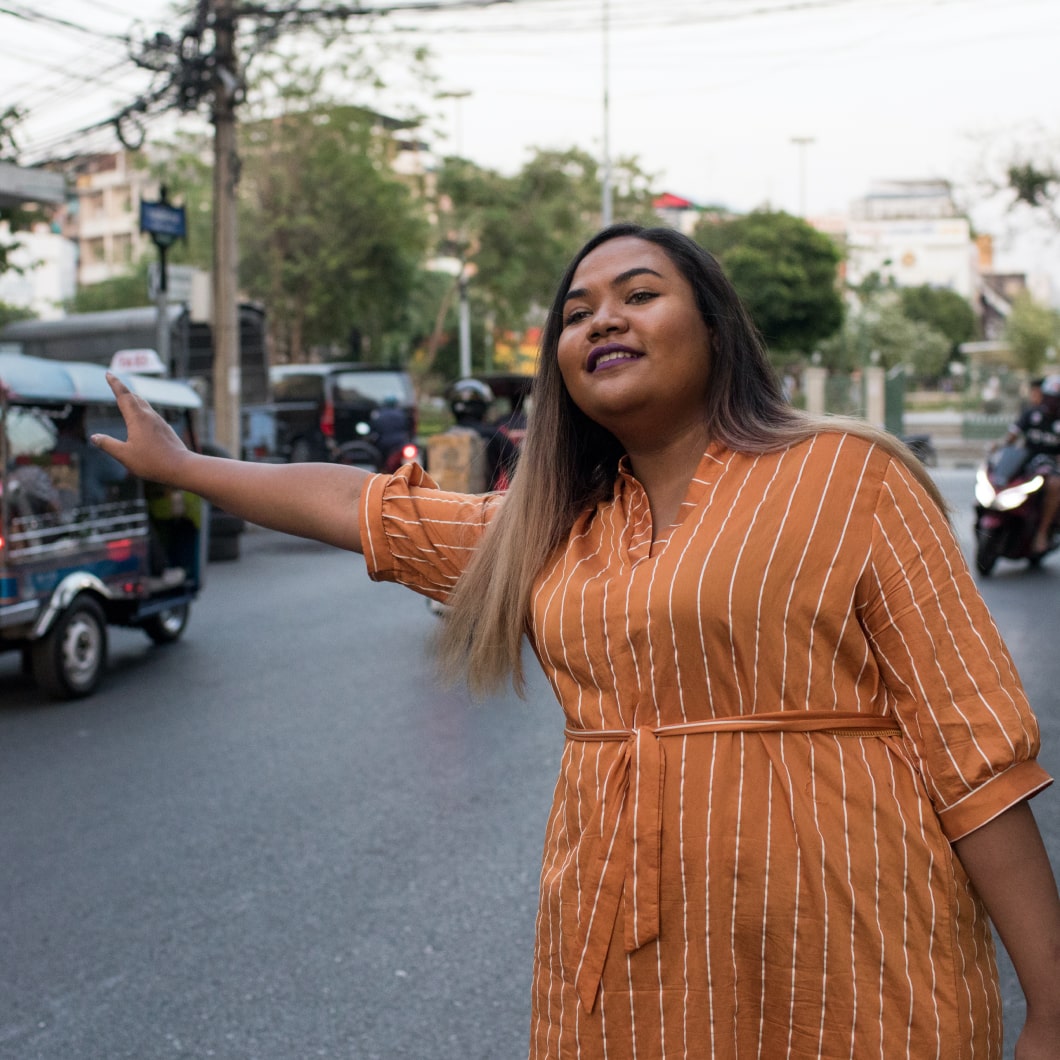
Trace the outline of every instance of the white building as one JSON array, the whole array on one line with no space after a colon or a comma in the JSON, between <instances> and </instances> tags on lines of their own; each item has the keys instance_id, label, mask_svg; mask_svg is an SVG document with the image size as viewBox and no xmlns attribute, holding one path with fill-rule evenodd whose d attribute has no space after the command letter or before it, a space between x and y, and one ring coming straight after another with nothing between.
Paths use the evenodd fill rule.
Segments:
<instances>
[{"instance_id":1,"label":"white building","mask_svg":"<svg viewBox=\"0 0 1060 1060\"><path fill-rule=\"evenodd\" d=\"M27 231L12 233L6 223L0 225L0 242L18 245L8 256L12 268L0 274L0 301L28 309L44 317L61 316L61 302L73 295L76 252L75 246L51 227L42 212L40 222ZM0 206L36 208L40 206L53 207L65 202L66 186L62 175L36 168L23 168L12 163L0 162Z\"/></svg>"},{"instance_id":2,"label":"white building","mask_svg":"<svg viewBox=\"0 0 1060 1060\"><path fill-rule=\"evenodd\" d=\"M20 231L13 236L5 224L0 224L0 240L6 243L17 240L18 246L10 255L10 263L13 267L0 274L0 302L30 310L41 319L54 319L63 316L63 303L73 298L76 290L77 253L74 243L42 222L29 231Z\"/></svg>"},{"instance_id":3,"label":"white building","mask_svg":"<svg viewBox=\"0 0 1060 1060\"><path fill-rule=\"evenodd\" d=\"M952 290L972 301L978 291L977 252L968 219L958 214L947 181L891 181L875 184L867 196L853 204L846 230L846 279L855 286L874 273L901 286L929 285Z\"/></svg>"},{"instance_id":4,"label":"white building","mask_svg":"<svg viewBox=\"0 0 1060 1060\"><path fill-rule=\"evenodd\" d=\"M158 199L158 183L145 168L136 165L131 151L116 151L78 157L56 164L68 175L73 191L64 226L67 235L76 240L79 250L78 285L89 285L124 274L145 255L155 251L149 237L140 232L140 202Z\"/></svg>"}]
</instances>

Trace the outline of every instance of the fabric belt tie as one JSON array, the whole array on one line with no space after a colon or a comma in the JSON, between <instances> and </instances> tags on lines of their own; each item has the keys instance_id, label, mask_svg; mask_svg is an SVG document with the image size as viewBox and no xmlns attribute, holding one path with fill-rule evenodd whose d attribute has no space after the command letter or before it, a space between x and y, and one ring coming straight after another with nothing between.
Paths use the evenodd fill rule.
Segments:
<instances>
[{"instance_id":1,"label":"fabric belt tie","mask_svg":"<svg viewBox=\"0 0 1060 1060\"><path fill-rule=\"evenodd\" d=\"M621 901L624 912L624 950L628 954L657 939L660 932L660 889L661 827L665 762L661 741L665 738L726 732L812 732L852 737L901 736L901 730L890 716L826 711L786 711L687 723L606 730L565 729L566 739L577 742L621 742L625 746L604 780L602 793L581 840L588 852L585 861L587 872L582 891L589 906L577 939L576 992L587 1014L593 1010Z\"/></svg>"}]
</instances>

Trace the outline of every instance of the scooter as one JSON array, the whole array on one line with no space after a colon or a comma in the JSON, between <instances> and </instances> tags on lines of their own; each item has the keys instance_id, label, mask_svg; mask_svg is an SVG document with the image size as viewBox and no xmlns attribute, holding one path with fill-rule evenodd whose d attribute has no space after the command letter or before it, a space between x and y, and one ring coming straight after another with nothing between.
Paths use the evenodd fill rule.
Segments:
<instances>
[{"instance_id":1,"label":"scooter","mask_svg":"<svg viewBox=\"0 0 1060 1060\"><path fill-rule=\"evenodd\" d=\"M1032 545L1039 521L1044 495L1045 477L1027 468L1029 454L1025 447L1012 445L1003 447L989 455L977 471L975 493L976 568L981 575L990 576L999 558L1026 560L1033 567L1039 565L1044 555L1060 546L1060 524L1054 523L1051 532L1049 547L1044 554L1032 552Z\"/></svg>"},{"instance_id":2,"label":"scooter","mask_svg":"<svg viewBox=\"0 0 1060 1060\"><path fill-rule=\"evenodd\" d=\"M424 461L421 448L414 442L404 441L388 446L380 444L378 436L368 435L340 445L335 456L336 462L350 466L356 466L372 472L394 473L402 464Z\"/></svg>"}]
</instances>

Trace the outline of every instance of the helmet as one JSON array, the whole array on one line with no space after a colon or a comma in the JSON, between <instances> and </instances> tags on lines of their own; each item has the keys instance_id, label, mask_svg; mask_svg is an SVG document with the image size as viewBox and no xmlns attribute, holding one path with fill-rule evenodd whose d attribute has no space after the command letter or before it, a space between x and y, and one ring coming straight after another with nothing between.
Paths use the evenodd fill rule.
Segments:
<instances>
[{"instance_id":1,"label":"helmet","mask_svg":"<svg viewBox=\"0 0 1060 1060\"><path fill-rule=\"evenodd\" d=\"M1051 397L1055 398L1060 397L1060 375L1049 375L1043 379L1040 386L1041 392L1044 397Z\"/></svg>"},{"instance_id":2,"label":"helmet","mask_svg":"<svg viewBox=\"0 0 1060 1060\"><path fill-rule=\"evenodd\" d=\"M478 419L484 418L487 409L494 399L493 393L488 385L477 379L468 378L455 381L447 391L446 396L453 414L458 417L468 416Z\"/></svg>"}]
</instances>

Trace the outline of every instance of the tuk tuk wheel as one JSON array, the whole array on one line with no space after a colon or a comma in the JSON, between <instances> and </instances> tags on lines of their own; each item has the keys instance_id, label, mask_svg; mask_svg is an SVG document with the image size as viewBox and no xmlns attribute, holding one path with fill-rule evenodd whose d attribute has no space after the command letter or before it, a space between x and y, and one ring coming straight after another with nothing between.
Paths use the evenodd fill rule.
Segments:
<instances>
[{"instance_id":1,"label":"tuk tuk wheel","mask_svg":"<svg viewBox=\"0 0 1060 1060\"><path fill-rule=\"evenodd\" d=\"M41 688L53 697L67 699L87 696L95 690L102 676L107 657L107 640L105 616L99 603L90 596L80 593L54 623L46 635L32 644L32 662L34 675Z\"/></svg>"},{"instance_id":2,"label":"tuk tuk wheel","mask_svg":"<svg viewBox=\"0 0 1060 1060\"><path fill-rule=\"evenodd\" d=\"M160 645L171 643L180 638L187 624L190 612L190 607L186 602L149 616L142 622L142 627L153 642Z\"/></svg>"}]
</instances>

